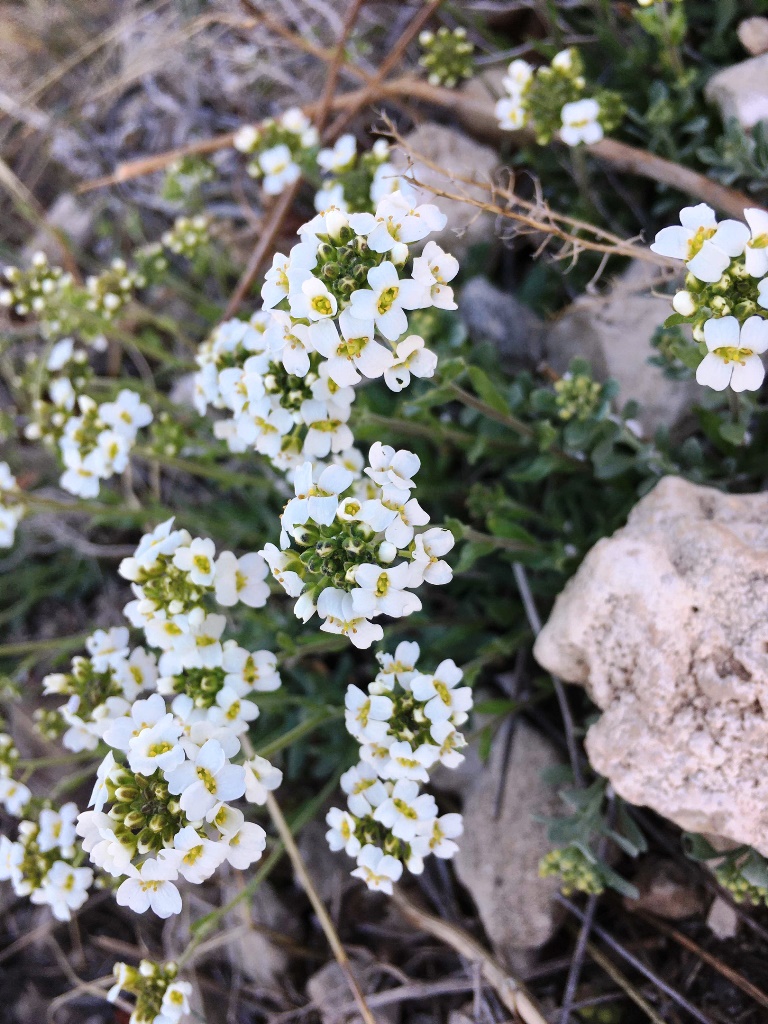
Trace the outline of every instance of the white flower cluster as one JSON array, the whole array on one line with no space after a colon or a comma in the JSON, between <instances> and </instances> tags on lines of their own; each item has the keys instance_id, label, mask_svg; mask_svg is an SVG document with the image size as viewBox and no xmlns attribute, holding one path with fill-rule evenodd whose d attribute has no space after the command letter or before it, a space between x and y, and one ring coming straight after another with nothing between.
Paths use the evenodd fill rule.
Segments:
<instances>
[{"instance_id":1,"label":"white flower cluster","mask_svg":"<svg viewBox=\"0 0 768 1024\"><path fill-rule=\"evenodd\" d=\"M346 635L357 648L366 648L384 636L381 626L371 620L383 614L393 617L408 616L422 607L420 599L410 591L425 582L441 585L450 581L453 572L442 558L455 544L450 531L436 527L416 535L416 528L428 525L429 516L411 495L420 461L417 455L376 442L371 448L364 478L356 481L352 472L342 466L314 467L308 461L295 473L295 495L287 504L281 517L280 548L270 543L261 551L278 582L290 596L299 598L293 610L306 623L316 612L323 620L320 630Z\"/></svg>"},{"instance_id":2,"label":"white flower cluster","mask_svg":"<svg viewBox=\"0 0 768 1024\"><path fill-rule=\"evenodd\" d=\"M454 769L465 759L459 750L467 744L458 727L464 723L472 706L471 688L459 685L463 674L451 659L441 662L433 674L421 674L416 667L420 652L417 642L400 642L394 655L377 653L380 671L365 692L351 684L346 695L346 727L360 744L360 762L341 777L342 788L347 795L348 810L332 808L325 819L330 827L326 837L332 850L343 850L358 862L351 874L364 880L369 888L392 894L392 884L402 876L403 864L414 874L421 873L426 855L451 858L459 848L454 841L463 831L461 814L451 813L439 816L434 797L420 792L420 784L428 782L428 771L438 763Z\"/></svg>"},{"instance_id":3,"label":"white flower cluster","mask_svg":"<svg viewBox=\"0 0 768 1024\"><path fill-rule=\"evenodd\" d=\"M288 255L276 254L262 289L263 311L255 314L249 323L229 320L200 348L195 385L197 408L203 414L208 404L232 411L233 418L218 424L215 432L239 452L250 446L269 457L280 470L294 469L304 461L348 453L354 440L348 424L355 386L364 379L383 379L389 388L398 392L410 383L411 376L432 377L437 357L425 348L423 338L408 334L407 311L431 307L455 309L450 282L459 270L457 260L431 241L412 262L410 277L404 271L410 260L409 246L444 226L445 216L432 204L415 204L400 190L380 200L375 213L347 214L336 208L320 214L299 230L301 240Z\"/></svg>"},{"instance_id":4,"label":"white flower cluster","mask_svg":"<svg viewBox=\"0 0 768 1024\"><path fill-rule=\"evenodd\" d=\"M135 596L124 611L134 627L143 629L148 646L161 649L156 669L141 665L142 681L152 678L157 692L130 704L125 699L118 715L111 714L100 738L112 749L100 766L88 810L78 817L77 830L93 865L122 880L115 898L140 914L150 908L162 918L181 911L181 898L175 882L181 877L192 883L202 883L225 860L239 869L259 859L266 845L265 831L229 802L244 796L251 802L264 803L268 790L278 787L283 774L260 756L238 765L232 761L240 752L240 738L260 713L252 692L274 691L280 684L274 655L269 651L248 652L232 640L222 642L226 617L206 611L208 597L227 608L240 601L256 608L267 602L266 565L259 555L216 554L213 542L174 528L171 519L143 537L134 556L122 561L119 573L131 581ZM115 631L92 638L90 653L98 668L128 655Z\"/></svg>"},{"instance_id":5,"label":"white flower cluster","mask_svg":"<svg viewBox=\"0 0 768 1024\"><path fill-rule=\"evenodd\" d=\"M127 467L131 450L135 444L139 430L153 421L152 411L135 391L122 389L115 400L99 404L86 394L78 393L78 385L86 379L88 372L81 367L86 354L75 350L72 338L64 338L54 345L47 360L46 369L50 376L48 383L48 401L38 400L34 407L34 420L25 427L25 436L31 440L41 439L58 450L65 467L59 485L71 494L86 498L98 496L101 481L123 472Z\"/></svg>"},{"instance_id":6,"label":"white flower cluster","mask_svg":"<svg viewBox=\"0 0 768 1024\"><path fill-rule=\"evenodd\" d=\"M135 1007L129 1019L129 1024L175 1024L191 1010L189 1000L192 993L192 986L189 982L177 980L177 965L172 962L161 965L148 960L141 960L138 969L118 961L114 966L115 983L106 996L110 1002L116 1001L121 991L126 991L136 996Z\"/></svg>"},{"instance_id":7,"label":"white flower cluster","mask_svg":"<svg viewBox=\"0 0 768 1024\"><path fill-rule=\"evenodd\" d=\"M8 548L13 546L17 526L24 514L24 506L18 501L16 495L20 494L17 482L6 462L0 462L0 548Z\"/></svg>"},{"instance_id":8,"label":"white flower cluster","mask_svg":"<svg viewBox=\"0 0 768 1024\"><path fill-rule=\"evenodd\" d=\"M684 262L688 272L684 290L677 291L672 305L679 319L692 324L694 340L705 343L707 352L697 369L696 381L719 392L729 387L735 392L759 390L765 374L760 356L768 350L768 213L756 208L744 209L746 224L731 218L718 223L714 211L704 203L680 211L680 225L661 229L651 247L652 251Z\"/></svg>"},{"instance_id":9,"label":"white flower cluster","mask_svg":"<svg viewBox=\"0 0 768 1024\"><path fill-rule=\"evenodd\" d=\"M87 900L89 888L93 881L93 872L90 868L77 866L75 823L78 812L76 804L67 802L58 811L46 806L38 812L35 820L26 818L19 823L17 840L13 843L6 835L0 836L0 880L10 880L16 896L29 896L32 903L49 906L55 918L61 921L69 920L73 910L79 909ZM26 794L25 805L30 796L28 788L20 787ZM14 813L23 813L23 808L19 807ZM4 775L0 781L7 781Z\"/></svg>"},{"instance_id":10,"label":"white flower cluster","mask_svg":"<svg viewBox=\"0 0 768 1024\"><path fill-rule=\"evenodd\" d=\"M320 150L317 156L318 167L326 176L314 199L315 209L322 214L335 207L343 212L368 212L375 209L379 201L387 195L403 187L403 181L394 165L389 161L390 145L383 139L377 140L369 151L358 153L356 138L350 134L345 134L338 139L333 147Z\"/></svg>"},{"instance_id":11,"label":"white flower cluster","mask_svg":"<svg viewBox=\"0 0 768 1024\"><path fill-rule=\"evenodd\" d=\"M69 673L51 673L43 678L43 695L64 695L68 698L55 715L44 713L38 716L44 732L52 738L63 732L61 743L70 751L95 750L113 720L126 714L140 692L154 686L158 677L156 657L140 647L129 652L129 633L126 627L114 627L108 630L98 630L84 642L90 657L74 656Z\"/></svg>"},{"instance_id":12,"label":"white flower cluster","mask_svg":"<svg viewBox=\"0 0 768 1024\"><path fill-rule=\"evenodd\" d=\"M313 157L319 141L318 132L300 108L289 108L276 119L267 119L258 126L248 125L239 129L234 138L234 147L251 158L247 166L248 173L255 178L260 179L265 192L270 195L277 195L300 177L302 171L301 164L303 160Z\"/></svg>"}]
</instances>

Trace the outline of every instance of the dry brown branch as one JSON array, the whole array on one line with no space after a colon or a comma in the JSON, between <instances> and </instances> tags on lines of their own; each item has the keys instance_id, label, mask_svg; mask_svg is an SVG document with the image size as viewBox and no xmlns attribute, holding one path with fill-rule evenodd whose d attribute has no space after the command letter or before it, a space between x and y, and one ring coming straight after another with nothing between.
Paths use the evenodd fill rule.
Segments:
<instances>
[{"instance_id":1,"label":"dry brown branch","mask_svg":"<svg viewBox=\"0 0 768 1024\"><path fill-rule=\"evenodd\" d=\"M755 201L741 192L718 184L704 175L643 150L612 139L604 139L588 148L591 155L617 169L664 183L707 203L731 216L742 216L744 207L755 206ZM418 100L459 113L469 126L482 115L487 119L491 102L475 100L463 94L437 86L410 75L379 84L376 96L372 96L368 87L334 97L332 108L340 110L359 109L361 105L381 98ZM78 191L82 192L128 180L166 167L181 156L192 154L205 154L231 147L234 133L228 133L161 154L121 164L112 175L82 184ZM312 103L303 108L308 115L316 114L318 103Z\"/></svg>"},{"instance_id":2,"label":"dry brown branch","mask_svg":"<svg viewBox=\"0 0 768 1024\"><path fill-rule=\"evenodd\" d=\"M546 1019L533 997L523 983L509 975L477 941L463 930L446 921L420 910L400 891L396 889L393 899L401 912L412 924L445 943L470 962L479 964L484 978L494 989L505 1007L526 1024L547 1024Z\"/></svg>"},{"instance_id":3,"label":"dry brown branch","mask_svg":"<svg viewBox=\"0 0 768 1024\"><path fill-rule=\"evenodd\" d=\"M386 79L402 58L408 46L442 4L443 0L432 0L408 24L395 45L380 66L375 76L369 83L359 104L361 108L375 101ZM354 108L341 114L331 126L330 135L335 137L342 133L355 115Z\"/></svg>"}]
</instances>

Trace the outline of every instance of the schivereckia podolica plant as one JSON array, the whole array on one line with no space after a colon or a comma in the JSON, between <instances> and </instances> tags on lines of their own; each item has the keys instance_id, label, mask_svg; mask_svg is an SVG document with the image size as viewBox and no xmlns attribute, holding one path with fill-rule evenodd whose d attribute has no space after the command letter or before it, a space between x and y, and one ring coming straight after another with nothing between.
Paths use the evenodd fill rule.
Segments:
<instances>
[{"instance_id":1,"label":"schivereckia podolica plant","mask_svg":"<svg viewBox=\"0 0 768 1024\"><path fill-rule=\"evenodd\" d=\"M320 814L329 846L367 888L392 896L461 847L463 826L459 803L429 779L461 767L470 748L485 761L509 716L538 715L555 722L571 764L558 775L568 812L549 822L552 847L540 870L561 877L564 892L638 894L624 875L648 842L634 814L583 762L577 742L591 709L585 696L561 723L562 694L527 661L538 602L547 607L592 544L621 524L633 503L667 472L743 491L763 479L768 420L760 395L768 346L768 217L757 177L738 212L731 191L705 177L706 166L728 156L700 96L706 53L687 65L684 41L698 54L703 14L660 0L604 22L605 12L542 24L543 38L502 59L494 32L422 4L377 76L353 55L377 46L351 3L341 46L326 53L326 92L305 108L273 99L270 116L205 145L167 154L146 168L166 172L157 188L158 208L176 210L154 239L115 235L113 256L54 259L41 251L8 262L1 275L4 462L0 462L0 544L10 551L0 620L23 627L44 594L91 608L100 588L120 595L120 614L77 635L1 647L8 726L0 741L0 799L10 826L0 839L0 880L63 923L104 897L135 914L168 919L201 905L194 889L236 869L248 896L285 852L303 870L291 833ZM466 335L453 290L490 261L493 235L457 260L447 231L446 194L494 213L499 233L523 254L525 300L546 315L631 256L658 265L673 308L647 353L670 377L703 386L687 433L643 430L640 411L580 358L561 376L544 364L509 369L491 345ZM418 152L395 152L402 119L387 138L366 130L371 101L392 103L392 117L407 118L411 100L449 109L461 94L449 90L493 61L506 64L502 93L489 103L507 156L540 180L531 194L498 181L420 180ZM116 963L106 999L130 1001L134 1024L170 1024L193 1011L193 986L184 973L203 938L226 926L229 904L198 916L175 959ZM631 148L644 183L615 216L606 216L597 176ZM255 251L244 269L235 256L231 207L247 194L258 207ZM736 895L765 897L751 881L762 858L744 849L717 876ZM28 725L49 745L41 755L13 727L19 697L35 706ZM498 683L515 660L529 668L511 693ZM687 144L684 125L699 116L702 156ZM35 555L39 535L76 540ZM357 101L338 85L350 76L363 82ZM543 1020L532 999L519 1012L528 1023ZM339 961L331 919L314 905ZM63 773L51 789L39 782L51 765ZM208 199L230 188L225 216ZM637 80L639 67L653 68L649 91Z\"/></svg>"}]
</instances>

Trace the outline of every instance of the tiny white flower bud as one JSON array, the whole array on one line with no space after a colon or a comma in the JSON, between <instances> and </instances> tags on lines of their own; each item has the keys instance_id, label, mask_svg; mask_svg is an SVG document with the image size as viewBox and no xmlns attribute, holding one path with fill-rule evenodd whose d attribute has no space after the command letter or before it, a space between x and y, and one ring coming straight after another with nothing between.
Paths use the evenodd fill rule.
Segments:
<instances>
[{"instance_id":1,"label":"tiny white flower bud","mask_svg":"<svg viewBox=\"0 0 768 1024\"><path fill-rule=\"evenodd\" d=\"M397 557L397 547L393 544L387 541L383 541L379 546L377 553L378 558L382 563L387 564L391 563Z\"/></svg>"},{"instance_id":2,"label":"tiny white flower bud","mask_svg":"<svg viewBox=\"0 0 768 1024\"><path fill-rule=\"evenodd\" d=\"M676 293L672 302L673 309L682 316L692 316L696 311L697 307L693 297L690 292L684 290Z\"/></svg>"}]
</instances>

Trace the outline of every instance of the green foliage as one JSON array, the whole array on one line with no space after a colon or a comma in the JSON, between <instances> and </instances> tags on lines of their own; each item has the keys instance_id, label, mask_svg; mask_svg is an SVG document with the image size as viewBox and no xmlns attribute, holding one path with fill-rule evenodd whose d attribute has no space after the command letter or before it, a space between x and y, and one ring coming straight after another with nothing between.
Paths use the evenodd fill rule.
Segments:
<instances>
[{"instance_id":1,"label":"green foliage","mask_svg":"<svg viewBox=\"0 0 768 1024\"><path fill-rule=\"evenodd\" d=\"M697 152L698 158L711 169L711 173L725 185L741 187L752 193L760 194L768 191L768 120L759 121L750 132L746 131L734 116L726 121L724 133L710 146L700 147Z\"/></svg>"}]
</instances>

